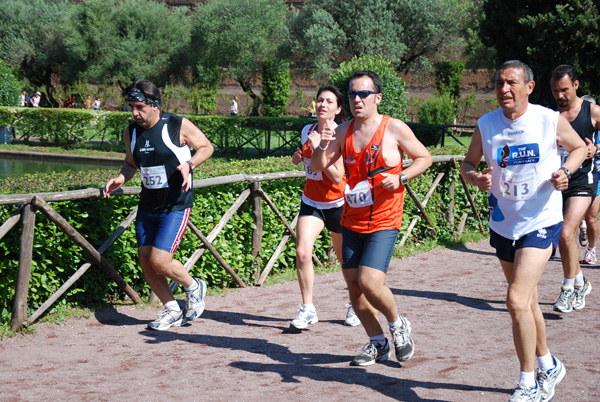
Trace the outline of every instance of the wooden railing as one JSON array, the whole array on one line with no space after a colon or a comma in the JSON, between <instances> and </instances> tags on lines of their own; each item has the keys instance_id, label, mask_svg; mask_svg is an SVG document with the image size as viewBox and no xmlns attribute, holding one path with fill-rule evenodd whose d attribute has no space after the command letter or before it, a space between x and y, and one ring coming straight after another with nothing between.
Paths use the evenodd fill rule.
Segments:
<instances>
[{"instance_id":1,"label":"wooden railing","mask_svg":"<svg viewBox=\"0 0 600 402\"><path fill-rule=\"evenodd\" d=\"M102 196L102 188L90 188L79 190L49 193L0 195L0 205L12 205L19 206L15 213L0 226L0 240L21 220L22 226L18 272L12 310L11 328L16 331L21 325L33 323L88 270L92 263L99 266L134 303L142 303L141 298L123 279L102 254L125 230L134 221L137 211L137 206L97 250L64 218L50 206L50 202L85 199ZM248 175L242 174L194 180L194 189L245 182L249 183L207 236L202 233L191 220L187 223L191 232L201 240L202 246L192 252L184 265L189 271L207 249L241 288L247 286L214 247L212 243L243 203L250 197L255 228L252 235L252 256L256 258L261 247L263 232L262 200L266 202L286 228L279 244L264 268L258 267L258 286L262 285L290 237L297 238L294 229L298 219L297 215L290 224L274 203L261 187L261 182L304 177L304 171L295 171L256 175ZM27 317L27 298L31 273L36 209L42 212L76 244L83 250L91 262L84 264L44 303L29 317ZM457 169L464 156L450 155L433 157L435 163L442 163L446 165L436 177L422 201L408 184L406 190L435 236L435 229L425 207L428 201L444 177L452 169ZM479 223L479 228L484 232L484 228L468 186L461 177L460 179L468 198L471 208ZM451 201L446 212L448 220L454 228L454 182L450 182L449 190ZM124 196L139 195L141 187L123 187L112 195ZM419 218L415 216L409 224L408 229L400 241L403 246L411 234ZM468 215L464 212L456 232L460 237ZM313 254L313 262L318 265L320 261ZM412 160L404 160L405 167L411 164ZM178 283L171 283L171 287L174 291Z\"/></svg>"}]
</instances>

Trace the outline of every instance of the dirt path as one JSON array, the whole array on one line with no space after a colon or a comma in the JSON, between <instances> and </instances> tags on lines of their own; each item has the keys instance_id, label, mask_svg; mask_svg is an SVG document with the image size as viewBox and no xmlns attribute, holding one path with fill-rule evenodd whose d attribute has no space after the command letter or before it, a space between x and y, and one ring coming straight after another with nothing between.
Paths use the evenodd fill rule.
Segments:
<instances>
[{"instance_id":1,"label":"dirt path","mask_svg":"<svg viewBox=\"0 0 600 402\"><path fill-rule=\"evenodd\" d=\"M365 368L350 367L348 363L360 350L367 339L362 327L353 328L342 326L347 298L341 272L316 277L315 295L320 321L301 334L293 334L286 330L299 304L299 290L295 282L228 292L224 295L209 296L205 313L190 326L163 332L147 331L144 326L157 314L157 309L128 307L98 313L89 319L72 319L60 326L37 325L37 334L0 340L0 401L181 401L409 401L507 401L518 378L518 363L513 347L509 316L504 306L505 286L500 269L489 245L484 241L456 250L440 249L393 262L387 281L403 313L411 321L416 348L415 356L401 366L393 356L390 361ZM597 338L600 334L600 272L597 266L584 268L584 273L595 287L584 310L565 315L553 313L552 306L562 280L561 261L550 261L540 286L540 300L547 320L549 344L552 352L561 358L568 369L567 377L557 389L555 401L600 401L600 349Z\"/></svg>"}]
</instances>

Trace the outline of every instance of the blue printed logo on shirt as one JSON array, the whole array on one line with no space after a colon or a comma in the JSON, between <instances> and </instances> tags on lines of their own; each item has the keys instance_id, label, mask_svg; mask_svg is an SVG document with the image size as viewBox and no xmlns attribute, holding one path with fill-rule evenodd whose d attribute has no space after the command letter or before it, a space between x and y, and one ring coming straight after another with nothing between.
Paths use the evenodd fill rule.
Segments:
<instances>
[{"instance_id":1,"label":"blue printed logo on shirt","mask_svg":"<svg viewBox=\"0 0 600 402\"><path fill-rule=\"evenodd\" d=\"M506 145L497 149L497 160L500 167L504 167L525 164L538 163L540 159L539 150L539 145L536 143L529 143L531 144L526 144L511 146Z\"/></svg>"}]
</instances>

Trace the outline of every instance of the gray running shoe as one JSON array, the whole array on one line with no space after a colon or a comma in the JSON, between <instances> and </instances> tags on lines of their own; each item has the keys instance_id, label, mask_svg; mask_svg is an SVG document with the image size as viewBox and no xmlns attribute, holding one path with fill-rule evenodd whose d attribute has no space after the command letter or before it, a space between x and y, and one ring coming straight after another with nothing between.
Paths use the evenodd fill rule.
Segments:
<instances>
[{"instance_id":1,"label":"gray running shoe","mask_svg":"<svg viewBox=\"0 0 600 402\"><path fill-rule=\"evenodd\" d=\"M396 357L398 361L407 361L413 356L414 352L414 343L411 336L411 326L409 321L403 317L400 318L403 324L393 329L391 327L390 330L395 349Z\"/></svg>"},{"instance_id":2,"label":"gray running shoe","mask_svg":"<svg viewBox=\"0 0 600 402\"><path fill-rule=\"evenodd\" d=\"M377 362L387 361L390 356L390 347L387 338L385 341L385 345L381 346L377 341L371 341L364 346L361 354L357 356L352 360L351 365L356 366L366 366L371 365Z\"/></svg>"},{"instance_id":3,"label":"gray running shoe","mask_svg":"<svg viewBox=\"0 0 600 402\"><path fill-rule=\"evenodd\" d=\"M360 320L356 314L350 302L347 306L348 308L347 313L344 324L348 326L354 327L360 325Z\"/></svg>"},{"instance_id":4,"label":"gray running shoe","mask_svg":"<svg viewBox=\"0 0 600 402\"><path fill-rule=\"evenodd\" d=\"M555 311L559 311L564 313L568 313L572 312L573 308L573 302L575 298L575 294L574 289L570 288L563 287L561 287L561 292L556 302L553 307Z\"/></svg>"},{"instance_id":5,"label":"gray running shoe","mask_svg":"<svg viewBox=\"0 0 600 402\"><path fill-rule=\"evenodd\" d=\"M517 387L514 392L509 402L541 402L542 395L539 386L536 381L536 387L532 388L526 387L518 383L517 382Z\"/></svg>"},{"instance_id":6,"label":"gray running shoe","mask_svg":"<svg viewBox=\"0 0 600 402\"><path fill-rule=\"evenodd\" d=\"M578 310L585 308L585 297L592 291L592 286L590 282L584 277L584 285L574 285L575 291L574 290L575 296L573 303L573 309Z\"/></svg>"},{"instance_id":7,"label":"gray running shoe","mask_svg":"<svg viewBox=\"0 0 600 402\"><path fill-rule=\"evenodd\" d=\"M158 314L158 318L154 321L148 324L147 328L153 330L160 330L158 331L166 330L172 327L177 327L182 326L187 324L187 320L184 316L183 311L174 311L169 309L165 309L160 313Z\"/></svg>"},{"instance_id":8,"label":"gray running shoe","mask_svg":"<svg viewBox=\"0 0 600 402\"><path fill-rule=\"evenodd\" d=\"M207 284L202 280L197 278L193 278L199 286L195 290L190 292L186 292L186 319L190 321L194 319L199 317L203 312L205 308L205 297L207 289Z\"/></svg>"},{"instance_id":9,"label":"gray running shoe","mask_svg":"<svg viewBox=\"0 0 600 402\"><path fill-rule=\"evenodd\" d=\"M290 323L290 327L298 329L306 329L309 324L314 324L318 322L318 318L316 310L317 309L309 310L305 304L301 304L299 312L296 318Z\"/></svg>"},{"instance_id":10,"label":"gray running shoe","mask_svg":"<svg viewBox=\"0 0 600 402\"><path fill-rule=\"evenodd\" d=\"M560 360L553 356L553 358L555 365L554 367L546 371L544 371L538 368L537 371L537 379L542 397L541 400L545 402L552 401L555 391L555 387L562 381L565 376L567 371L565 367Z\"/></svg>"}]
</instances>

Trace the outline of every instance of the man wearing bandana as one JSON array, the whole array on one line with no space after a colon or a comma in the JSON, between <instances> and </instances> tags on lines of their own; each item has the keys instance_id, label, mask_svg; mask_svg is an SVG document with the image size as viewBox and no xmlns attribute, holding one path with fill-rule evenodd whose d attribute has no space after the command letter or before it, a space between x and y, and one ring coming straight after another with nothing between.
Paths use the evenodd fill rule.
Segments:
<instances>
[{"instance_id":1,"label":"man wearing bandana","mask_svg":"<svg viewBox=\"0 0 600 402\"><path fill-rule=\"evenodd\" d=\"M123 137L126 145L126 156L120 174L107 183L103 193L106 198L134 176L139 168L142 181L142 188L136 220L136 236L138 244L138 257L145 277L150 287L165 307L156 320L148 324L148 329L165 330L174 326L181 326L201 315L205 307L206 282L191 277L183 265L173 257L185 231L193 203L192 174L194 168L208 159L213 154L213 147L205 135L190 121L183 117L160 111L159 107L160 91L151 81L137 79L127 90L127 101L135 121L125 128ZM184 286L186 293L186 309L182 311L168 286L167 278ZM191 156L190 148L196 152Z\"/></svg>"}]
</instances>

